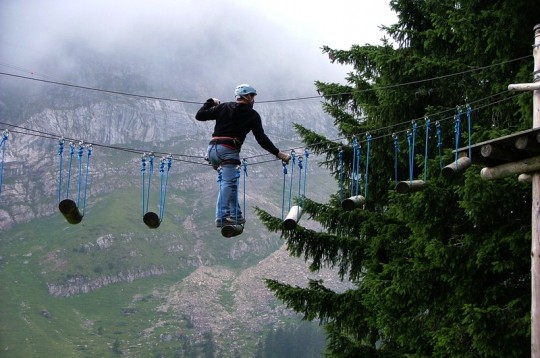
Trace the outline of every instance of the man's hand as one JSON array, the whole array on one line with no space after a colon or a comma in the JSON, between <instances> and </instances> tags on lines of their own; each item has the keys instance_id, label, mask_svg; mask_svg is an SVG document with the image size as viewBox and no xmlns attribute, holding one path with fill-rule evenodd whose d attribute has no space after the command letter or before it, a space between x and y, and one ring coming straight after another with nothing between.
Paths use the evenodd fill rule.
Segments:
<instances>
[{"instance_id":1,"label":"man's hand","mask_svg":"<svg viewBox=\"0 0 540 358\"><path fill-rule=\"evenodd\" d=\"M218 105L222 102L218 99L216 98L210 98L205 102L208 104L209 104L213 107Z\"/></svg>"},{"instance_id":2,"label":"man's hand","mask_svg":"<svg viewBox=\"0 0 540 358\"><path fill-rule=\"evenodd\" d=\"M277 155L277 157L283 161L287 164L288 164L291 158L291 156L287 153L280 151Z\"/></svg>"}]
</instances>

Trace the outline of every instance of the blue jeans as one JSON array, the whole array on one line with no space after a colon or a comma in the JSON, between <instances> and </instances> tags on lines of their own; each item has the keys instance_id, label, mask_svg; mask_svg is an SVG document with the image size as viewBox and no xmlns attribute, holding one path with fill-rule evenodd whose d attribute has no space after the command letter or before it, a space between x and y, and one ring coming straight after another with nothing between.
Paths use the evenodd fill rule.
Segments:
<instances>
[{"instance_id":1,"label":"blue jeans","mask_svg":"<svg viewBox=\"0 0 540 358\"><path fill-rule=\"evenodd\" d=\"M207 151L209 161L216 170L220 165L222 169L222 176L216 206L216 220L223 219L229 216L235 218L236 216L241 217L242 214L240 208L237 189L238 184L236 176L237 174L237 167L240 163L239 155L240 151L221 144L210 144Z\"/></svg>"}]
</instances>

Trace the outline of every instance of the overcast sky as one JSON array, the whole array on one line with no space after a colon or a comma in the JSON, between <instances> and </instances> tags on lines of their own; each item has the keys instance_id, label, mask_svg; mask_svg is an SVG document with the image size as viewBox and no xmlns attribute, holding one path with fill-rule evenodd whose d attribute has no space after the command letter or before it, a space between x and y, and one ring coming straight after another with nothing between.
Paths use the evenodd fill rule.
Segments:
<instances>
[{"instance_id":1,"label":"overcast sky","mask_svg":"<svg viewBox=\"0 0 540 358\"><path fill-rule=\"evenodd\" d=\"M52 0L0 0L0 71L27 75L26 70L48 75L58 80L70 71L79 71L69 51L75 43L109 55L121 50L131 54L121 61L132 67L145 59L152 59L154 66L161 63L163 68L175 61L180 70L173 74L182 80L182 69L189 69L189 76L199 77L203 88L229 86L237 82L251 82L258 87L295 86L310 95L315 80L342 82L349 69L336 64L331 65L320 49L324 45L339 49L349 49L352 44L379 44L383 35L378 26L394 24L396 16L389 8L388 1L348 0L317 1L309 0L254 0L250 2L235 0ZM44 71L39 65L47 58L57 60L58 69L48 67ZM166 74L151 73L146 67L145 71L155 78L165 78ZM197 63L196 71L186 63ZM222 82L211 82L219 77Z\"/></svg>"}]
</instances>

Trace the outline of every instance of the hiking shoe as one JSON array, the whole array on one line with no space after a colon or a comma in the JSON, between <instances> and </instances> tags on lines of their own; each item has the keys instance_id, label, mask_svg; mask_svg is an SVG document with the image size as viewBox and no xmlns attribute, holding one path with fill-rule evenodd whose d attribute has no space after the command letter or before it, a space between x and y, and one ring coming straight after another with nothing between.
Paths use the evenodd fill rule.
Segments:
<instances>
[{"instance_id":1,"label":"hiking shoe","mask_svg":"<svg viewBox=\"0 0 540 358\"><path fill-rule=\"evenodd\" d=\"M215 222L217 228L222 228L223 226L228 225L227 218L223 218L225 219L216 219Z\"/></svg>"},{"instance_id":2,"label":"hiking shoe","mask_svg":"<svg viewBox=\"0 0 540 358\"><path fill-rule=\"evenodd\" d=\"M228 225L240 225L245 224L246 221L244 217L241 216L235 217L230 216L224 219Z\"/></svg>"},{"instance_id":3,"label":"hiking shoe","mask_svg":"<svg viewBox=\"0 0 540 358\"><path fill-rule=\"evenodd\" d=\"M234 217L228 217L221 219L217 219L215 220L216 226L217 228L221 228L225 226L232 225L241 225L245 223L246 221L244 217L239 216L238 218Z\"/></svg>"}]
</instances>

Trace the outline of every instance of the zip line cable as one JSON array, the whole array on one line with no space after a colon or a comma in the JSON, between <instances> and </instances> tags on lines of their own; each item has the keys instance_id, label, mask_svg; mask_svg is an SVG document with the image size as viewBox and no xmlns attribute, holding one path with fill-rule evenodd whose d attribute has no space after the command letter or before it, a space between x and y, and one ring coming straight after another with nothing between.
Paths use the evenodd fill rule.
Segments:
<instances>
[{"instance_id":1,"label":"zip line cable","mask_svg":"<svg viewBox=\"0 0 540 358\"><path fill-rule=\"evenodd\" d=\"M66 137L5 122L0 121L0 124L26 131L10 130L11 133L27 135L49 139L59 140L57 138L63 138L67 140L77 142L78 139ZM204 160L204 156L199 156L160 152L153 152L156 154L165 156L169 155L173 155L173 160L190 164L194 164L208 166L208 164L202 161L186 160L177 157L184 157ZM123 151L130 153L141 155L150 151L146 150L129 148L85 141L85 143L91 144L95 147L99 147ZM527 93L518 93L518 94L482 105L476 107L475 110L486 108L505 101L511 100ZM370 133L386 130L404 125L409 125L412 121L407 121L389 126L370 129ZM337 142L343 140L348 140L355 136L346 136L328 140L310 145L313 146L330 143L331 142ZM468 105L482 102L504 94L510 91L506 90L475 101L471 101ZM395 131L391 134L385 134L371 138L374 140L382 139L394 134L405 133L407 129L399 131ZM450 112L455 112L455 108L446 110L431 114L431 117L444 114ZM258 161L250 164L253 165L275 162L276 159L272 158L273 159ZM253 159L262 157L266 157L270 154L265 153L246 157L245 159ZM446 121L454 119L454 114L438 120L439 124ZM296 149L298 150L306 148L308 146L301 146L290 149L292 150ZM420 116L417 120L425 118ZM337 148L340 144L335 143Z\"/></svg>"},{"instance_id":2,"label":"zip line cable","mask_svg":"<svg viewBox=\"0 0 540 358\"><path fill-rule=\"evenodd\" d=\"M517 58L500 62L495 64L474 68L460 72L419 80L396 84L392 84L358 91L314 96L310 96L291 98L262 101L257 103L273 103L291 101L303 100L338 96L348 94L384 90L432 81L439 80L474 72L480 71L501 65L523 60L532 56L531 54ZM170 98L136 94L126 92L103 89L82 85L58 81L13 74L12 73L0 72L0 75L29 80L45 83L99 92L117 95L127 96L139 98L150 99L174 102L190 104L202 104L202 102L183 100ZM0 65L10 67L17 68L17 67L0 63Z\"/></svg>"}]
</instances>

